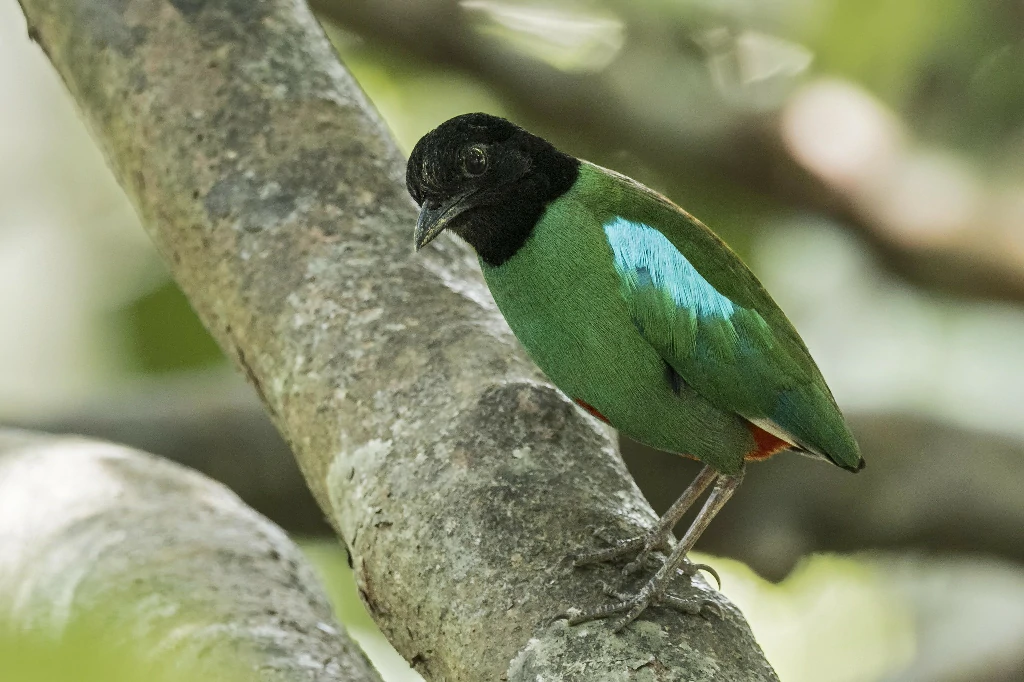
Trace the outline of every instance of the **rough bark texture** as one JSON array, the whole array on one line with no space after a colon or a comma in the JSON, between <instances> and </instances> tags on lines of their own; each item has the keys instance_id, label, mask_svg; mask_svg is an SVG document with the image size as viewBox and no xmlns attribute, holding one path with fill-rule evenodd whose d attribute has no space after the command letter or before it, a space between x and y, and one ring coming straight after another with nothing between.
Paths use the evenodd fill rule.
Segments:
<instances>
[{"instance_id":1,"label":"rough bark texture","mask_svg":"<svg viewBox=\"0 0 1024 682\"><path fill-rule=\"evenodd\" d=\"M279 528L250 509L222 485L185 468L122 446L78 438L55 437L10 430L0 431L0 621L58 636L79 623L104 624L103 632L124 637L123 645L145 642L156 666L178 666L192 674L236 671L244 679L265 682L332 681L379 682L380 678L333 618L330 605L301 552Z\"/></svg>"},{"instance_id":2,"label":"rough bark texture","mask_svg":"<svg viewBox=\"0 0 1024 682\"><path fill-rule=\"evenodd\" d=\"M252 381L293 450L316 498L350 549L363 599L381 628L402 654L430 680L776 680L740 614L720 596L726 617L708 620L653 608L639 624L616 637L603 622L571 629L548 618L568 606L593 606L604 601L597 580L617 581L615 567L573 572L562 560L569 551L595 546L589 530L601 525L625 534L652 523L654 515L627 473L606 432L539 377L497 313L466 250L448 239L415 258L410 244L415 211L403 188L404 160L372 107L340 64L314 18L298 0L21 0L32 32L65 80L137 210L204 323Z\"/></svg>"}]
</instances>

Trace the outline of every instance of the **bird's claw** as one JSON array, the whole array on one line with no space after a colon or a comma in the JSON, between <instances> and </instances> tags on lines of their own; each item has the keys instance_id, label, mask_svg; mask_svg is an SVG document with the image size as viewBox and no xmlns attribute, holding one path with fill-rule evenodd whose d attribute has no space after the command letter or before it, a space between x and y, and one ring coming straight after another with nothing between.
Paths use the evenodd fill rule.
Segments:
<instances>
[{"instance_id":1,"label":"bird's claw","mask_svg":"<svg viewBox=\"0 0 1024 682\"><path fill-rule=\"evenodd\" d=\"M653 559L657 560L657 557L649 550L645 548L638 554L634 560L628 563L623 568L621 573L625 576L629 576L642 570L648 566L649 562Z\"/></svg>"},{"instance_id":2,"label":"bird's claw","mask_svg":"<svg viewBox=\"0 0 1024 682\"><path fill-rule=\"evenodd\" d=\"M717 585L717 589L721 591L722 582L719 574L712 566L701 563L693 563L688 561L677 569L684 575L691 578L701 571L705 572L712 576L715 580Z\"/></svg>"},{"instance_id":3,"label":"bird's claw","mask_svg":"<svg viewBox=\"0 0 1024 682\"><path fill-rule=\"evenodd\" d=\"M725 619L725 614L720 603L712 599L702 598L686 599L673 594L664 594L658 602L684 613L691 615L698 615L705 616L706 612L712 612L720 619Z\"/></svg>"},{"instance_id":4,"label":"bird's claw","mask_svg":"<svg viewBox=\"0 0 1024 682\"><path fill-rule=\"evenodd\" d=\"M665 557L660 557L654 552L663 551L667 551L671 549L667 536L656 537L650 534L646 539L644 546L633 560L624 566L622 570L623 575L628 576L638 572L648 566L653 560L660 565L664 563Z\"/></svg>"},{"instance_id":5,"label":"bird's claw","mask_svg":"<svg viewBox=\"0 0 1024 682\"><path fill-rule=\"evenodd\" d=\"M571 626L574 616L573 612L579 610L574 608L570 608L555 615L543 622L549 626L559 620L566 620Z\"/></svg>"},{"instance_id":6,"label":"bird's claw","mask_svg":"<svg viewBox=\"0 0 1024 682\"><path fill-rule=\"evenodd\" d=\"M712 566L702 563L694 563L687 561L677 569L683 575L691 578L701 571L704 571L714 578L718 590L721 590L722 583L721 578L717 571ZM624 566L622 573L625 577L638 572L644 568L653 560L663 564L664 558L657 555L644 549L634 560Z\"/></svg>"},{"instance_id":7,"label":"bird's claw","mask_svg":"<svg viewBox=\"0 0 1024 682\"><path fill-rule=\"evenodd\" d=\"M628 595L626 595L613 587L609 584L603 581L600 581L603 593L607 596L611 597L620 601L625 601L629 599Z\"/></svg>"}]
</instances>

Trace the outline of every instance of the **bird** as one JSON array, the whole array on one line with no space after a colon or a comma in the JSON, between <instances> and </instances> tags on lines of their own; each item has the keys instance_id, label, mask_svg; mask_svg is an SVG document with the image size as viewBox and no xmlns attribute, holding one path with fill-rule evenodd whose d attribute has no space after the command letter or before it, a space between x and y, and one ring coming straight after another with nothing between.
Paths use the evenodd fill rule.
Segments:
<instances>
[{"instance_id":1,"label":"bird","mask_svg":"<svg viewBox=\"0 0 1024 682\"><path fill-rule=\"evenodd\" d=\"M668 593L669 583L679 571L691 577L706 566L690 563L686 555L741 482L746 465L788 450L832 463L854 473L865 467L859 447L821 373L795 328L744 262L708 227L664 196L626 176L563 152L546 140L499 116L472 112L451 118L423 136L413 147L406 169L407 190L420 209L413 236L417 252L445 231L456 234L476 251L483 277L500 312L528 354L553 383L582 409L637 442L703 462L701 472L651 531L604 549L575 556L576 566L636 555L626 572L640 570L654 551L672 549L655 574L633 594L619 594L616 603L568 616L570 625L615 615L614 631L620 631L652 605L674 606L698 614L703 605ZM710 486L712 491L683 537L672 547L672 529Z\"/></svg>"}]
</instances>

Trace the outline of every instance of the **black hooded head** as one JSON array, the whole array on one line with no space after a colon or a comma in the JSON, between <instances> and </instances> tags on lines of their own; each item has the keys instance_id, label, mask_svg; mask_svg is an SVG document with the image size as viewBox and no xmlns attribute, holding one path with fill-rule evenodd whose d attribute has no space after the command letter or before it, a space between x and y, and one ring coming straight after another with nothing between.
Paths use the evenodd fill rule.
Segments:
<instances>
[{"instance_id":1,"label":"black hooded head","mask_svg":"<svg viewBox=\"0 0 1024 682\"><path fill-rule=\"evenodd\" d=\"M407 185L409 193L421 208L415 236L416 248L420 248L446 229L450 229L468 242L486 263L496 266L505 262L524 244L548 203L565 193L578 178L579 160L557 150L548 142L499 117L475 112L452 118L424 136L415 146L407 165Z\"/></svg>"}]
</instances>

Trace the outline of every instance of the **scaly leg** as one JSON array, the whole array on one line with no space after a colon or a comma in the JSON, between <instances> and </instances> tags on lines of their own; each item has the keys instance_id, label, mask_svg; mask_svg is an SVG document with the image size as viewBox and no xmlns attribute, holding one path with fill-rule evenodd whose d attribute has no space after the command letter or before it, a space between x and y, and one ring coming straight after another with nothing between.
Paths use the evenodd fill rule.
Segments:
<instances>
[{"instance_id":1,"label":"scaly leg","mask_svg":"<svg viewBox=\"0 0 1024 682\"><path fill-rule=\"evenodd\" d=\"M717 476L717 472L711 466L705 466L686 490L661 518L655 529L646 534L633 537L622 541L609 548L575 556L573 562L576 567L592 564L606 562L631 553L637 552L636 559L625 567L624 572L631 573L643 567L649 554L656 549L666 546L673 528Z\"/></svg>"},{"instance_id":2,"label":"scaly leg","mask_svg":"<svg viewBox=\"0 0 1024 682\"><path fill-rule=\"evenodd\" d=\"M714 604L705 600L685 600L673 595L666 595L667 587L677 569L685 560L688 553L714 517L732 495L742 480L742 474L734 476L720 476L711 494L696 518L664 564L644 587L633 597L620 602L569 618L569 624L574 625L591 620L603 618L619 613L626 612L613 626L614 631L619 631L638 617L649 605L662 602L690 613L698 612L705 603Z\"/></svg>"}]
</instances>

